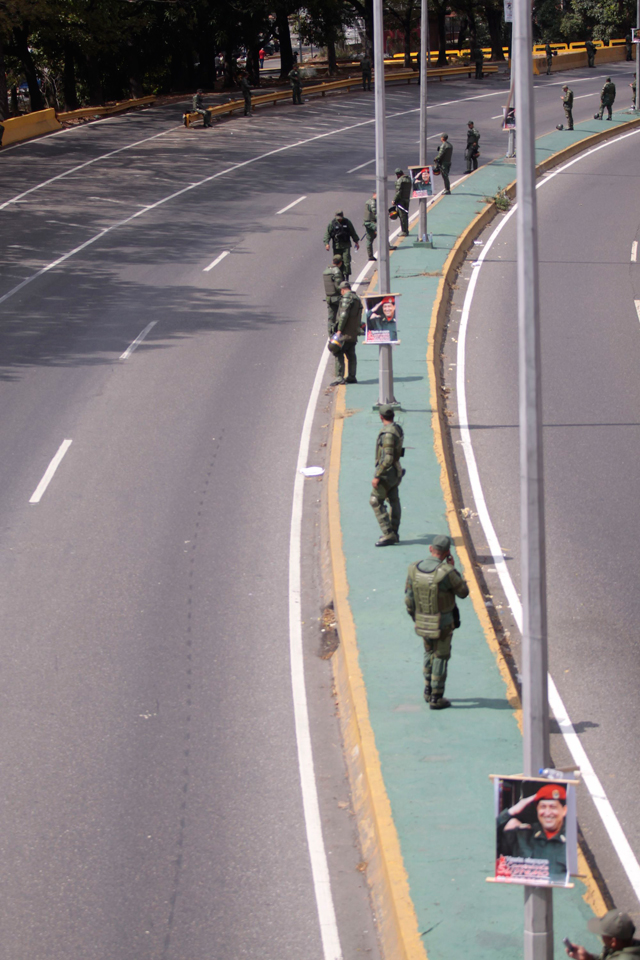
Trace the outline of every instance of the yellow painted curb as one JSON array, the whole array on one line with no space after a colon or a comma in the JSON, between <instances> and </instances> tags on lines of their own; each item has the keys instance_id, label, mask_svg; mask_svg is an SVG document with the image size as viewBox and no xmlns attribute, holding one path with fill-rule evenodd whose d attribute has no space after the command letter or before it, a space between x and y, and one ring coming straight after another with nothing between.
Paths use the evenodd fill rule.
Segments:
<instances>
[{"instance_id":1,"label":"yellow painted curb","mask_svg":"<svg viewBox=\"0 0 640 960\"><path fill-rule=\"evenodd\" d=\"M490 202L471 223L457 240L445 263L433 307L429 332L427 358L435 452L441 468L441 485L445 502L447 519L469 586L473 604L506 686L508 703L513 707L520 729L522 729L521 707L518 693L491 622L459 519L452 480L453 471L452 452L449 445L444 441L445 415L442 402L440 355L450 298L457 272L467 255L474 241L497 213L496 203ZM559 151L536 166L538 176L598 143L616 136L622 131L640 126L640 117L605 130ZM579 872L586 889L582 897L597 915L601 915L609 909L583 852L580 848L577 856ZM516 192L515 179L504 191L513 199Z\"/></svg>"},{"instance_id":2,"label":"yellow painted curb","mask_svg":"<svg viewBox=\"0 0 640 960\"><path fill-rule=\"evenodd\" d=\"M328 514L335 611L339 627L340 643L332 659L334 679L339 705L340 717L355 813L377 922L383 957L387 960L426 960L427 955L419 933L418 923L391 809L382 775L379 757L369 716L366 689L360 668L355 627L349 602L345 559L343 551L338 490L346 391L340 386L337 396L328 479Z\"/></svg>"}]
</instances>

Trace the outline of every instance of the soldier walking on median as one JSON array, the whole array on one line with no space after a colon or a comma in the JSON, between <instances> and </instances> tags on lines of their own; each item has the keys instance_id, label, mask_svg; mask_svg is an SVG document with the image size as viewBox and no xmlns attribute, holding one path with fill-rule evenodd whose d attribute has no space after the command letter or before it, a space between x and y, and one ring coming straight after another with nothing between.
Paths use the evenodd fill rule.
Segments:
<instances>
[{"instance_id":1,"label":"soldier walking on median","mask_svg":"<svg viewBox=\"0 0 640 960\"><path fill-rule=\"evenodd\" d=\"M327 251L332 243L334 254L341 254L343 261L343 269L344 277L348 280L351 274L351 242L353 238L356 251L359 249L359 238L351 221L344 217L343 210L337 210L333 220L329 223L325 232L324 241Z\"/></svg>"},{"instance_id":2,"label":"soldier walking on median","mask_svg":"<svg viewBox=\"0 0 640 960\"><path fill-rule=\"evenodd\" d=\"M565 84L562 89L563 90L562 101L564 111L568 130L573 130L573 117L572 113L574 96L572 90Z\"/></svg>"},{"instance_id":3,"label":"soldier walking on median","mask_svg":"<svg viewBox=\"0 0 640 960\"><path fill-rule=\"evenodd\" d=\"M297 63L289 73L288 76L292 89L292 94L293 104L302 105L302 92L301 77Z\"/></svg>"},{"instance_id":4,"label":"soldier walking on median","mask_svg":"<svg viewBox=\"0 0 640 960\"><path fill-rule=\"evenodd\" d=\"M211 116L209 110L205 108L204 101L203 92L201 88L199 88L193 97L192 104L192 112L198 113L203 119L204 127L207 128L212 126Z\"/></svg>"},{"instance_id":5,"label":"soldier walking on median","mask_svg":"<svg viewBox=\"0 0 640 960\"><path fill-rule=\"evenodd\" d=\"M478 165L480 132L475 127L473 121L469 121L467 127L467 140L465 153L466 169L467 174L478 169Z\"/></svg>"},{"instance_id":6,"label":"soldier walking on median","mask_svg":"<svg viewBox=\"0 0 640 960\"><path fill-rule=\"evenodd\" d=\"M361 332L361 321L363 309L362 302L357 294L353 291L348 281L343 280L340 286L341 297L339 304L336 325L336 330L342 334L344 339L342 351L336 355L335 366L336 381L331 382L333 386L345 383L357 383L356 375L357 363L356 351L357 339ZM345 356L348 362L348 375L345 379Z\"/></svg>"},{"instance_id":7,"label":"soldier walking on median","mask_svg":"<svg viewBox=\"0 0 640 960\"><path fill-rule=\"evenodd\" d=\"M341 284L345 278L342 270L343 260L341 255L338 254L333 257L332 263L323 273L323 278L328 314L328 336L331 337L336 330L337 326L337 316L341 297L340 288Z\"/></svg>"},{"instance_id":8,"label":"soldier walking on median","mask_svg":"<svg viewBox=\"0 0 640 960\"><path fill-rule=\"evenodd\" d=\"M250 116L252 109L252 98L251 87L246 73L243 72L240 77L239 84L244 100L244 116Z\"/></svg>"},{"instance_id":9,"label":"soldier walking on median","mask_svg":"<svg viewBox=\"0 0 640 960\"><path fill-rule=\"evenodd\" d=\"M372 196L365 204L365 214L364 223L366 238L367 255L369 260L376 260L373 250L373 242L377 236L377 196L375 191Z\"/></svg>"},{"instance_id":10,"label":"soldier walking on median","mask_svg":"<svg viewBox=\"0 0 640 960\"><path fill-rule=\"evenodd\" d=\"M361 60L362 82L363 90L371 91L372 71L372 64L370 58L366 53Z\"/></svg>"},{"instance_id":11,"label":"soldier walking on median","mask_svg":"<svg viewBox=\"0 0 640 960\"><path fill-rule=\"evenodd\" d=\"M395 204L401 226L401 235L406 236L409 232L409 209L412 186L410 177L403 172L402 168L397 167L395 171L396 179L395 190L393 202Z\"/></svg>"},{"instance_id":12,"label":"soldier walking on median","mask_svg":"<svg viewBox=\"0 0 640 960\"><path fill-rule=\"evenodd\" d=\"M595 68L595 62L596 48L592 41L590 40L585 42L585 47L587 55L589 68Z\"/></svg>"},{"instance_id":13,"label":"soldier walking on median","mask_svg":"<svg viewBox=\"0 0 640 960\"><path fill-rule=\"evenodd\" d=\"M616 95L616 88L610 77L607 77L601 92L600 104L600 108L598 113L594 115L594 119L603 119L603 115L605 108L608 110L608 120L612 120L612 108Z\"/></svg>"},{"instance_id":14,"label":"soldier walking on median","mask_svg":"<svg viewBox=\"0 0 640 960\"><path fill-rule=\"evenodd\" d=\"M435 157L434 162L442 176L444 188L444 195L451 195L449 175L451 165L453 149L452 145L449 143L448 134L444 133L441 136L441 144Z\"/></svg>"},{"instance_id":15,"label":"soldier walking on median","mask_svg":"<svg viewBox=\"0 0 640 960\"><path fill-rule=\"evenodd\" d=\"M431 710L447 709L452 704L444 696L453 632L461 624L455 597L463 599L470 594L465 580L455 568L450 552L451 540L447 535L441 535L434 538L430 548L430 557L410 565L405 588L405 602L407 610L415 625L415 632L424 639L424 698Z\"/></svg>"},{"instance_id":16,"label":"soldier walking on median","mask_svg":"<svg viewBox=\"0 0 640 960\"><path fill-rule=\"evenodd\" d=\"M398 543L401 517L401 507L398 488L405 472L400 465L400 459L404 453L404 434L402 428L394 422L394 410L392 406L383 405L378 408L382 426L376 441L375 461L376 463L370 502L381 529L382 534L375 544L377 548ZM387 512L385 500L389 502L390 512Z\"/></svg>"}]
</instances>

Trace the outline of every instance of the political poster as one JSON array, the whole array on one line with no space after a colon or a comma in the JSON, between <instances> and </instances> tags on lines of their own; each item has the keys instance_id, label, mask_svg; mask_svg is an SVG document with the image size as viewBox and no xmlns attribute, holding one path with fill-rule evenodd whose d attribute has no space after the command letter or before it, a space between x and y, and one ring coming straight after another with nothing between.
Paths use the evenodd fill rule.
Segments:
<instances>
[{"instance_id":1,"label":"political poster","mask_svg":"<svg viewBox=\"0 0 640 960\"><path fill-rule=\"evenodd\" d=\"M516 118L515 107L503 107L503 117L502 130L516 130Z\"/></svg>"},{"instance_id":2,"label":"political poster","mask_svg":"<svg viewBox=\"0 0 640 960\"><path fill-rule=\"evenodd\" d=\"M365 329L364 344L380 344L399 343L397 324L397 314L398 294L370 294L361 296L365 306Z\"/></svg>"},{"instance_id":3,"label":"political poster","mask_svg":"<svg viewBox=\"0 0 640 960\"><path fill-rule=\"evenodd\" d=\"M632 28L631 30L632 38L632 42L636 43L640 43L640 28Z\"/></svg>"},{"instance_id":4,"label":"political poster","mask_svg":"<svg viewBox=\"0 0 640 960\"><path fill-rule=\"evenodd\" d=\"M571 875L577 873L577 832L575 780L515 777L494 777L494 790L496 829L496 850L493 882L548 887L557 886L572 887Z\"/></svg>"},{"instance_id":5,"label":"political poster","mask_svg":"<svg viewBox=\"0 0 640 960\"><path fill-rule=\"evenodd\" d=\"M412 184L412 199L418 199L433 197L433 169L429 166L409 166L408 168Z\"/></svg>"},{"instance_id":6,"label":"political poster","mask_svg":"<svg viewBox=\"0 0 640 960\"><path fill-rule=\"evenodd\" d=\"M504 23L512 23L514 15L514 0L504 0Z\"/></svg>"}]
</instances>

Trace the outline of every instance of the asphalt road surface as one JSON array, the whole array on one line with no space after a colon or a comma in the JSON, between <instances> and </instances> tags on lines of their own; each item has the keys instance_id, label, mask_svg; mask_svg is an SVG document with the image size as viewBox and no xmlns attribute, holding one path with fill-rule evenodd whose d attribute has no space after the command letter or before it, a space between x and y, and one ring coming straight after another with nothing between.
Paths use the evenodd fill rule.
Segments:
<instances>
[{"instance_id":1,"label":"asphalt road surface","mask_svg":"<svg viewBox=\"0 0 640 960\"><path fill-rule=\"evenodd\" d=\"M301 799L291 692L288 623L288 558L293 483L302 422L326 335L321 273L328 259L321 241L325 226L340 206L360 229L364 201L373 190L373 95L354 94L296 107L287 105L204 129L182 128L180 104L113 118L3 150L0 159L0 213L5 253L0 269L0 584L3 632L0 704L3 802L0 806L0 955L8 960L142 960L321 959L322 951ZM359 859L327 662L319 658L321 608L327 597L321 569L321 481L307 481L303 535L303 608L306 679L321 815L343 955L377 958L376 936ZM482 161L505 151L499 119L507 83L496 80L431 85L429 118L434 140L445 126L455 146L453 174L462 172L465 122L472 117L482 132ZM399 85L388 89L389 170L418 158L418 88ZM552 128L561 116L558 77L538 81L539 133ZM331 396L322 394L312 434L310 457L322 463ZM583 92L586 116L604 79L583 71L570 76ZM598 661L587 677L604 698L603 664ZM41 483L56 452L64 453L44 492ZM589 191L589 209L604 181L601 176Z\"/></svg>"},{"instance_id":2,"label":"asphalt road surface","mask_svg":"<svg viewBox=\"0 0 640 960\"><path fill-rule=\"evenodd\" d=\"M538 189L538 197L550 672L636 858L640 858L640 826L637 813L640 708L638 697L640 678L637 644L640 603L637 572L640 564L636 489L640 440L640 390L637 373L640 362L640 274L637 259L640 220L636 204L631 201L640 187L637 157L639 134L634 133L582 158ZM516 307L516 216L506 224L487 256L476 287L467 334L467 401L472 440L488 509L514 581L519 591L519 521L518 378ZM588 793L579 789L579 816L583 832L617 906L630 911L640 924L640 904ZM487 583L495 604L506 614L506 601L490 561L485 557ZM557 730L551 741L554 759L559 767L572 760ZM480 554L487 553L478 520L471 521ZM465 292L463 283L454 306L454 315ZM447 356L451 361L457 346L450 340ZM464 487L467 483L463 462L458 463ZM482 237L484 243L498 224L494 223Z\"/></svg>"}]
</instances>

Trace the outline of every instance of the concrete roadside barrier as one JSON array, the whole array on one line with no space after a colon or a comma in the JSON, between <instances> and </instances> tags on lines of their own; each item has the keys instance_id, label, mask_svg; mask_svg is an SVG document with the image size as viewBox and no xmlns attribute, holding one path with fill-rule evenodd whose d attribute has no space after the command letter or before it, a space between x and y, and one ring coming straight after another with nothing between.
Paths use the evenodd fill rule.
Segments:
<instances>
[{"instance_id":1,"label":"concrete roadside barrier","mask_svg":"<svg viewBox=\"0 0 640 960\"><path fill-rule=\"evenodd\" d=\"M47 109L8 119L3 121L4 131L2 142L3 146L29 139L51 132L62 129L61 123L57 120L54 108Z\"/></svg>"}]
</instances>

